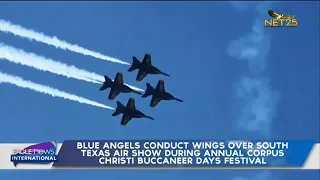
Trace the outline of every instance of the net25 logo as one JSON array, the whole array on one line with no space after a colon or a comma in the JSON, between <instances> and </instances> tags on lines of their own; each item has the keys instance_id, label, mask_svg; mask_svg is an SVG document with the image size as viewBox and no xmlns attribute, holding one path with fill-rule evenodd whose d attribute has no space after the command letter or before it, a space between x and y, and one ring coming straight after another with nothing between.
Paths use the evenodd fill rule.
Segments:
<instances>
[{"instance_id":1,"label":"net25 logo","mask_svg":"<svg viewBox=\"0 0 320 180\"><path fill-rule=\"evenodd\" d=\"M270 9L268 11L269 16L270 16L274 19L267 20L266 18L264 21L264 26L267 27L296 27L298 26L298 22L296 18L295 20L295 17L291 15L279 14L274 11Z\"/></svg>"}]
</instances>

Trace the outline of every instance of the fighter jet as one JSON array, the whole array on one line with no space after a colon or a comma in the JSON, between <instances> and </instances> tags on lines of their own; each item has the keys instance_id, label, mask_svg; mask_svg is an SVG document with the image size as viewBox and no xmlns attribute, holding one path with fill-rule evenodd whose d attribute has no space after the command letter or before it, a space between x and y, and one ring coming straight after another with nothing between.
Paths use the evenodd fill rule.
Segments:
<instances>
[{"instance_id":1,"label":"fighter jet","mask_svg":"<svg viewBox=\"0 0 320 180\"><path fill-rule=\"evenodd\" d=\"M268 12L269 16L270 16L275 19L279 20L280 19L292 19L295 17L293 16L283 14L279 14L274 11L270 9L268 9Z\"/></svg>"},{"instance_id":2,"label":"fighter jet","mask_svg":"<svg viewBox=\"0 0 320 180\"><path fill-rule=\"evenodd\" d=\"M157 84L157 86L155 90L149 83L146 83L147 88L144 95L142 95L142 98L145 98L151 95L152 95L152 99L150 103L150 107L154 107L162 100L175 100L181 102L183 102L183 100L176 98L172 95L170 93L166 92L164 86L164 82L163 80L159 80Z\"/></svg>"},{"instance_id":3,"label":"fighter jet","mask_svg":"<svg viewBox=\"0 0 320 180\"><path fill-rule=\"evenodd\" d=\"M167 76L171 76L167 74L163 72L162 72L157 68L152 65L151 62L151 55L146 53L143 59L142 63L134 56L132 57L133 61L131 66L128 70L128 72L131 72L137 69L139 69L136 79L138 82L142 81L147 74L161 74Z\"/></svg>"},{"instance_id":4,"label":"fighter jet","mask_svg":"<svg viewBox=\"0 0 320 180\"><path fill-rule=\"evenodd\" d=\"M140 111L136 109L135 104L135 100L132 98L131 97L128 101L126 106L120 103L122 102L117 101L117 107L115 111L112 115L113 117L120 115L118 114L123 114L121 122L121 125L124 126L133 118L147 118L153 120L155 119L151 117L146 115Z\"/></svg>"},{"instance_id":5,"label":"fighter jet","mask_svg":"<svg viewBox=\"0 0 320 180\"><path fill-rule=\"evenodd\" d=\"M111 100L112 100L120 93L133 93L141 95L142 93L139 92L132 89L123 83L123 74L119 72L116 75L115 80L113 81L107 76L105 75L104 77L105 81L102 86L102 87L98 90L103 91L108 88L111 88L108 99Z\"/></svg>"}]
</instances>

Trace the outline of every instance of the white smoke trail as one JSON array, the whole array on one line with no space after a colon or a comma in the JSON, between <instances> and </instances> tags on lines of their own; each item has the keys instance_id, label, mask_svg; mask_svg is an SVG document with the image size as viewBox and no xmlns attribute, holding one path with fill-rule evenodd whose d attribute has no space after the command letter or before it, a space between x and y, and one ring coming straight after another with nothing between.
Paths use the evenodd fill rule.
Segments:
<instances>
[{"instance_id":1,"label":"white smoke trail","mask_svg":"<svg viewBox=\"0 0 320 180\"><path fill-rule=\"evenodd\" d=\"M71 44L65 41L61 40L56 37L55 36L51 37L39 32L37 32L31 29L27 29L19 25L12 24L11 22L4 20L0 19L0 31L7 33L10 33L16 36L20 36L22 38L26 38L32 41L32 40L50 45L60 49L67 50L78 53L83 55L90 56L100 59L117 63L128 65L131 65L128 63L112 57L106 56L100 53L89 50L79 46L75 44Z\"/></svg>"},{"instance_id":2,"label":"white smoke trail","mask_svg":"<svg viewBox=\"0 0 320 180\"><path fill-rule=\"evenodd\" d=\"M58 97L69 100L75 101L81 103L90 105L107 109L115 110L113 108L94 101L89 100L85 98L77 96L76 95L61 91L57 89L51 88L51 87L39 84L29 81L25 80L20 77L7 74L3 73L0 70L0 83L7 83L18 86L18 87L30 89L41 93L50 95L53 97Z\"/></svg>"},{"instance_id":3,"label":"white smoke trail","mask_svg":"<svg viewBox=\"0 0 320 180\"><path fill-rule=\"evenodd\" d=\"M69 66L66 64L41 56L39 56L33 53L29 53L22 51L24 50L13 48L15 47L8 46L1 43L0 44L0 59L4 59L9 61L10 62L30 67L40 70L49 72L67 77L94 83L100 84L104 81L104 77L95 73L86 71L86 70L79 69L73 66ZM139 91L143 91L142 89L126 84L127 85L133 89Z\"/></svg>"},{"instance_id":4,"label":"white smoke trail","mask_svg":"<svg viewBox=\"0 0 320 180\"><path fill-rule=\"evenodd\" d=\"M50 72L56 74L65 76L69 78L74 78L79 80L83 80L89 82L96 83L100 84L100 82L85 77L86 72L84 73L80 70L79 70L74 67L69 67L66 65L59 62L48 60L42 60L46 58L43 58L31 53L27 53L22 50L16 49L10 46L7 46L1 43L0 44L0 59L7 60L10 62L34 68L40 70Z\"/></svg>"}]
</instances>

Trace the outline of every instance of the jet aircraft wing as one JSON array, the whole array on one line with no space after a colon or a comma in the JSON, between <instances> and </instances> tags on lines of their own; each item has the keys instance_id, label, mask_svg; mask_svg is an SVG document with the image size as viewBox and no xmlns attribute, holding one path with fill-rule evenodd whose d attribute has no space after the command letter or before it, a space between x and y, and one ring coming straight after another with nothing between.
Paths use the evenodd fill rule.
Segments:
<instances>
[{"instance_id":1,"label":"jet aircraft wing","mask_svg":"<svg viewBox=\"0 0 320 180\"><path fill-rule=\"evenodd\" d=\"M142 63L148 66L149 67L151 67L152 66L151 61L151 55L149 54L145 54L144 58L143 59Z\"/></svg>"},{"instance_id":2,"label":"jet aircraft wing","mask_svg":"<svg viewBox=\"0 0 320 180\"><path fill-rule=\"evenodd\" d=\"M147 74L147 73L140 70L139 71L136 78L137 81L142 81L145 77Z\"/></svg>"},{"instance_id":3,"label":"jet aircraft wing","mask_svg":"<svg viewBox=\"0 0 320 180\"><path fill-rule=\"evenodd\" d=\"M157 85L156 90L157 92L161 93L165 92L164 81L163 80L159 80Z\"/></svg>"},{"instance_id":4,"label":"jet aircraft wing","mask_svg":"<svg viewBox=\"0 0 320 180\"><path fill-rule=\"evenodd\" d=\"M110 91L108 99L111 100L113 100L118 94L119 96L120 91L116 90L112 88Z\"/></svg>"},{"instance_id":5,"label":"jet aircraft wing","mask_svg":"<svg viewBox=\"0 0 320 180\"><path fill-rule=\"evenodd\" d=\"M161 98L153 96L151 102L150 103L150 107L155 107L161 100Z\"/></svg>"},{"instance_id":6,"label":"jet aircraft wing","mask_svg":"<svg viewBox=\"0 0 320 180\"><path fill-rule=\"evenodd\" d=\"M123 74L121 73L117 73L116 77L115 78L114 82L118 84L123 84Z\"/></svg>"},{"instance_id":7,"label":"jet aircraft wing","mask_svg":"<svg viewBox=\"0 0 320 180\"><path fill-rule=\"evenodd\" d=\"M132 118L132 116L126 115L124 114L121 121L121 125L125 126Z\"/></svg>"},{"instance_id":8,"label":"jet aircraft wing","mask_svg":"<svg viewBox=\"0 0 320 180\"><path fill-rule=\"evenodd\" d=\"M128 101L127 105L125 106L128 108L135 110L136 109L135 106L135 100L132 98L131 97Z\"/></svg>"}]
</instances>

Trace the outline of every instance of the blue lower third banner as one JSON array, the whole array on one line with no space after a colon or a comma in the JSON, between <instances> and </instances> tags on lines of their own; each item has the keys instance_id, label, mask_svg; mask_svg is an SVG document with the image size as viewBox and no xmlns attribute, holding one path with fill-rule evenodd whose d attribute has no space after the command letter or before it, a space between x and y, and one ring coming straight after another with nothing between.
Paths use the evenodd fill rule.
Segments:
<instances>
[{"instance_id":1,"label":"blue lower third banner","mask_svg":"<svg viewBox=\"0 0 320 180\"><path fill-rule=\"evenodd\" d=\"M53 141L48 142L16 144L11 143L5 144L0 144L0 169L40 169L63 168L73 169L82 168L116 168L120 169L127 168L170 168L174 169L193 168L212 169L216 168L237 169L319 169L320 165L319 155L320 153L320 144L313 141L263 141L231 140L227 141L199 140L165 140L161 141L145 140L141 141L127 140L107 140L103 141L87 140L68 140L61 143Z\"/></svg>"},{"instance_id":2,"label":"blue lower third banner","mask_svg":"<svg viewBox=\"0 0 320 180\"><path fill-rule=\"evenodd\" d=\"M201 168L226 167L224 168L249 167L303 167L307 160L315 144L315 141L77 141L69 140L64 142L58 154L59 160L53 163L53 167L89 167L140 168L172 168L176 167L183 168Z\"/></svg>"}]
</instances>

